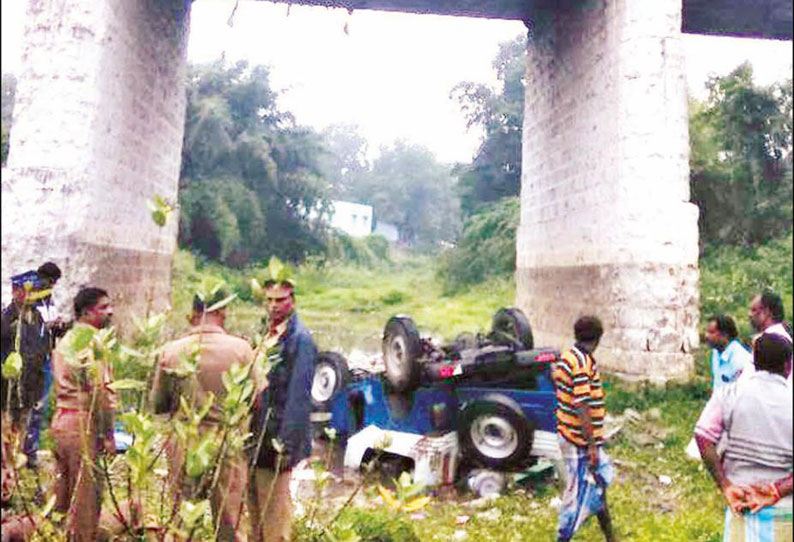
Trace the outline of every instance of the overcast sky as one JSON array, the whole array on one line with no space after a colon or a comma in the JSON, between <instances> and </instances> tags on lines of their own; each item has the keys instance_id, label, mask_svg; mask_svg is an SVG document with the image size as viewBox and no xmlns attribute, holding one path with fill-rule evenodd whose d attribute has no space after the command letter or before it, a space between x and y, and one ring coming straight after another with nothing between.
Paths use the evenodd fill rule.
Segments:
<instances>
[{"instance_id":1,"label":"overcast sky","mask_svg":"<svg viewBox=\"0 0 794 542\"><path fill-rule=\"evenodd\" d=\"M188 58L193 62L212 61L224 52L227 60L246 59L252 64L270 64L272 87L283 91L279 104L296 115L298 122L320 129L334 122L355 123L370 142L372 155L380 145L400 137L426 145L443 161L470 161L482 134L468 131L458 106L448 95L454 84L466 80L495 84L495 74L490 65L500 43L526 32L521 22L363 11L348 14L346 10L246 1L241 1L230 26L226 24L234 6L234 0L195 0L193 4ZM753 62L757 83L766 84L790 77L792 61L791 42L691 35L684 35L689 88L702 98L705 79L711 74L723 75L745 60ZM26 1L2 2L2 72L13 72L18 68Z\"/></svg>"}]
</instances>

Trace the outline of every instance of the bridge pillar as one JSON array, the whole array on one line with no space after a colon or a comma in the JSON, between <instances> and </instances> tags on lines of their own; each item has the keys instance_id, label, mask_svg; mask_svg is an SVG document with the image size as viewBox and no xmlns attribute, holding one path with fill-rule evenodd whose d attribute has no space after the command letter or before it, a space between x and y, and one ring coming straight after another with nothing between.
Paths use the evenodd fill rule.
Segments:
<instances>
[{"instance_id":1,"label":"bridge pillar","mask_svg":"<svg viewBox=\"0 0 794 542\"><path fill-rule=\"evenodd\" d=\"M539 343L563 347L571 344L573 324L578 316L592 313L600 317L606 329L597 357L606 370L644 378L684 376L692 370L692 351L698 344L698 210L689 200L687 96L681 35L681 1L625 2L614 0L593 0L570 10L538 12L529 31L520 222L517 244L517 305L527 312Z\"/></svg>"},{"instance_id":2,"label":"bridge pillar","mask_svg":"<svg viewBox=\"0 0 794 542\"><path fill-rule=\"evenodd\" d=\"M147 296L153 296L155 309L169 303L171 262L176 238L176 217L162 230L152 222L145 201L158 194L175 202L180 168L185 102L186 53L190 0L32 0L28 3L22 65L19 73L8 166L2 173L2 283L4 300L8 297L10 276L53 259L64 273L56 295L60 307L70 316L70 300L81 285L95 285L109 289L123 323L131 313L145 312Z\"/></svg>"}]
</instances>

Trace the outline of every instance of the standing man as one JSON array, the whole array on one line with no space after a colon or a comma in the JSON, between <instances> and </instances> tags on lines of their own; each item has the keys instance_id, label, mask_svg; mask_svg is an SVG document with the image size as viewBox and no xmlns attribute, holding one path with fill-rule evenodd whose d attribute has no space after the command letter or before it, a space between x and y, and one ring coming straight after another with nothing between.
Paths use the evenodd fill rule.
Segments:
<instances>
[{"instance_id":1,"label":"standing man","mask_svg":"<svg viewBox=\"0 0 794 542\"><path fill-rule=\"evenodd\" d=\"M259 445L254 472L251 483L249 513L251 517L254 536L257 542L288 542L291 536L292 508L289 486L292 468L300 461L309 456L311 449L311 388L317 350L309 331L295 313L294 283L288 279L275 277L271 271L271 279L266 281L265 288L269 328L265 341L272 364L267 376L268 388L259 396L253 432Z\"/></svg>"},{"instance_id":2,"label":"standing man","mask_svg":"<svg viewBox=\"0 0 794 542\"><path fill-rule=\"evenodd\" d=\"M712 391L715 391L724 385L736 379L746 368L752 370L752 355L738 339L738 332L735 322L731 316L719 314L711 317L706 325L706 341L712 348L711 361L712 383Z\"/></svg>"},{"instance_id":3,"label":"standing man","mask_svg":"<svg viewBox=\"0 0 794 542\"><path fill-rule=\"evenodd\" d=\"M200 431L203 436L207 432L222 433L223 414L223 399L226 394L222 378L232 365L247 366L253 363L253 352L248 342L240 337L228 333L224 327L226 315L225 305L233 299L220 289L205 303L198 295L194 297L192 312L190 317L191 329L187 334L166 344L155 373L151 395L156 413L178 411L180 393L194 393L195 405L203 405L211 392L216 397L209 411L200 423ZM244 531L236 528L240 525L239 517L245 497L248 469L245 455L241 449L237 455L227 456L222 463L217 485L210 498L214 516L220 523L217 540L241 542L247 540ZM167 371L182 364L180 358L190 355L198 347L197 371L185 389L179 390L176 379ZM184 465L184 452L175 442L171 442L168 449L169 475L173 489L181 491ZM262 388L260 374L252 367L255 391ZM243 419L236 430L246 432L248 425L248 419Z\"/></svg>"},{"instance_id":4,"label":"standing man","mask_svg":"<svg viewBox=\"0 0 794 542\"><path fill-rule=\"evenodd\" d=\"M18 351L23 360L22 371L18 379L12 382L2 381L2 409L10 408L11 422L14 431L24 431L22 448L28 459L28 466L35 468L39 441L39 431L51 384L51 354L55 338L50 318L53 313L51 309L51 292L61 273L57 265L48 261L36 271L29 271L12 277L12 302L3 310L0 322L0 338L3 362L11 351Z\"/></svg>"},{"instance_id":5,"label":"standing man","mask_svg":"<svg viewBox=\"0 0 794 542\"><path fill-rule=\"evenodd\" d=\"M597 347L604 330L599 318L584 315L575 322L574 331L576 342L572 349L563 354L552 375L556 384L558 437L566 469L566 484L559 512L558 542L568 542L590 514L596 514L601 529L608 542L616 540L607 506L606 489L611 481L613 474L611 463L603 448L604 393L598 368L592 354Z\"/></svg>"},{"instance_id":6,"label":"standing man","mask_svg":"<svg viewBox=\"0 0 794 542\"><path fill-rule=\"evenodd\" d=\"M749 315L752 326L758 332L764 334L776 334L787 340L791 345L792 341L791 330L784 321L784 310L782 298L777 294L768 290L755 296L751 302ZM785 369L785 374L790 387L792 382L791 360L789 359Z\"/></svg>"},{"instance_id":7,"label":"standing man","mask_svg":"<svg viewBox=\"0 0 794 542\"><path fill-rule=\"evenodd\" d=\"M35 467L40 433L49 409L49 397L52 386L52 360L51 352L55 345L55 341L65 334L65 325L57 315L52 299L52 291L61 276L61 270L54 262L48 261L37 268L37 274L41 284L41 296L34 302L33 306L40 316L42 325L40 326L39 335L42 340L47 339L50 345L44 360L43 371L43 387L41 397L32 409L26 435L25 447L29 460Z\"/></svg>"},{"instance_id":8,"label":"standing man","mask_svg":"<svg viewBox=\"0 0 794 542\"><path fill-rule=\"evenodd\" d=\"M711 317L707 322L705 335L706 341L712 348L710 366L712 377L712 393L729 383L734 381L742 374L747 374L753 371L752 355L741 342L738 337L738 332L735 322L731 316L719 314ZM689 458L697 460L701 459L696 441L693 435L687 446L686 453Z\"/></svg>"},{"instance_id":9,"label":"standing man","mask_svg":"<svg viewBox=\"0 0 794 542\"><path fill-rule=\"evenodd\" d=\"M112 369L107 355L84 357L84 352L97 346L93 339L86 344L86 336L96 336L97 331L110 326L113 307L106 291L98 287L82 288L74 298L75 324L59 343L53 355L53 374L56 410L51 426L51 432L55 442L55 456L57 472L56 487L56 511L69 514L68 530L77 542L95 541L101 505L102 482L96 462L97 453L115 454L115 446L113 433L117 396L110 386L113 380Z\"/></svg>"},{"instance_id":10,"label":"standing man","mask_svg":"<svg viewBox=\"0 0 794 542\"><path fill-rule=\"evenodd\" d=\"M732 542L759 540L770 542L792 542L792 470L794 466L794 444L792 424L793 405L791 390L786 383L784 375L785 366L792 354L792 343L780 335L763 333L754 343L754 371L716 391L708 402L695 427L695 437L704 462L725 498L726 503L724 540ZM724 454L719 456L715 446L724 434L727 438Z\"/></svg>"}]
</instances>

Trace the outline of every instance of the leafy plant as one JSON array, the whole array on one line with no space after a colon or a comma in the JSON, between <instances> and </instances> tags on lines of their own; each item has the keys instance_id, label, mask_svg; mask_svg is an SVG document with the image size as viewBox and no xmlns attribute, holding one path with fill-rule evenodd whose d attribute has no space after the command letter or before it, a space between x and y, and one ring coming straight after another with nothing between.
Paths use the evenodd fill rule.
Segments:
<instances>
[{"instance_id":1,"label":"leafy plant","mask_svg":"<svg viewBox=\"0 0 794 542\"><path fill-rule=\"evenodd\" d=\"M159 195L155 195L153 199L146 202L151 213L152 219L159 228L164 227L168 218L173 211L173 207L166 199Z\"/></svg>"},{"instance_id":2,"label":"leafy plant","mask_svg":"<svg viewBox=\"0 0 794 542\"><path fill-rule=\"evenodd\" d=\"M387 489L379 483L377 487L380 495L385 504L392 510L403 512L413 512L425 507L430 501L430 497L425 495L420 495L425 489L424 484L414 482L409 472L403 471L398 478L392 480L394 488L394 490Z\"/></svg>"},{"instance_id":3,"label":"leafy plant","mask_svg":"<svg viewBox=\"0 0 794 542\"><path fill-rule=\"evenodd\" d=\"M469 285L481 282L489 278L509 275L515 271L516 259L516 233L519 221L520 204L517 197L504 199L489 206L483 207L479 212L468 217L464 225L463 234L456 246L442 253L439 275L443 281L446 293L454 293Z\"/></svg>"}]
</instances>

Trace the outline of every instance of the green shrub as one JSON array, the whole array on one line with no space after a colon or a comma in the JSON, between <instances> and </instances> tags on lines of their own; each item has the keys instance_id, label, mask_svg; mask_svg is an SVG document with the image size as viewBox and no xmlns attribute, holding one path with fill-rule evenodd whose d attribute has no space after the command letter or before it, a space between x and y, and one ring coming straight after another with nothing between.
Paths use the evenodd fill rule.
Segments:
<instances>
[{"instance_id":1,"label":"green shrub","mask_svg":"<svg viewBox=\"0 0 794 542\"><path fill-rule=\"evenodd\" d=\"M787 321L792 319L792 276L794 269L792 262L792 233L787 236L749 248L732 246L707 247L700 261L700 295L701 327L704 328L708 318L713 314L720 313L730 314L735 318L741 335L747 337L751 332L748 314L750 301L752 296L768 288L782 296Z\"/></svg>"},{"instance_id":2,"label":"green shrub","mask_svg":"<svg viewBox=\"0 0 794 542\"><path fill-rule=\"evenodd\" d=\"M404 518L386 509L376 509L372 510L360 509L348 509L340 518L342 522L348 522L353 525L360 538L360 542L419 542L419 539L411 523Z\"/></svg>"},{"instance_id":3,"label":"green shrub","mask_svg":"<svg viewBox=\"0 0 794 542\"><path fill-rule=\"evenodd\" d=\"M366 267L372 267L382 263L389 263L389 243L385 238L379 235L371 235L361 238L354 238L338 230L334 230L329 233L326 246L326 258L327 262L348 263Z\"/></svg>"},{"instance_id":4,"label":"green shrub","mask_svg":"<svg viewBox=\"0 0 794 542\"><path fill-rule=\"evenodd\" d=\"M389 249L389 243L387 239L381 235L375 234L371 234L364 238L366 244L372 252L379 260L388 261L389 259L388 253Z\"/></svg>"},{"instance_id":5,"label":"green shrub","mask_svg":"<svg viewBox=\"0 0 794 542\"><path fill-rule=\"evenodd\" d=\"M382 303L386 305L393 305L401 303L405 300L405 295L403 291L397 290L391 290L381 297Z\"/></svg>"},{"instance_id":6,"label":"green shrub","mask_svg":"<svg viewBox=\"0 0 794 542\"><path fill-rule=\"evenodd\" d=\"M519 221L520 204L517 196L500 200L468 218L464 226L463 234L456 247L447 250L441 255L440 277L444 284L445 292L452 293L460 290L465 286L481 282L489 277L510 275L515 271L516 245L516 232Z\"/></svg>"}]
</instances>

